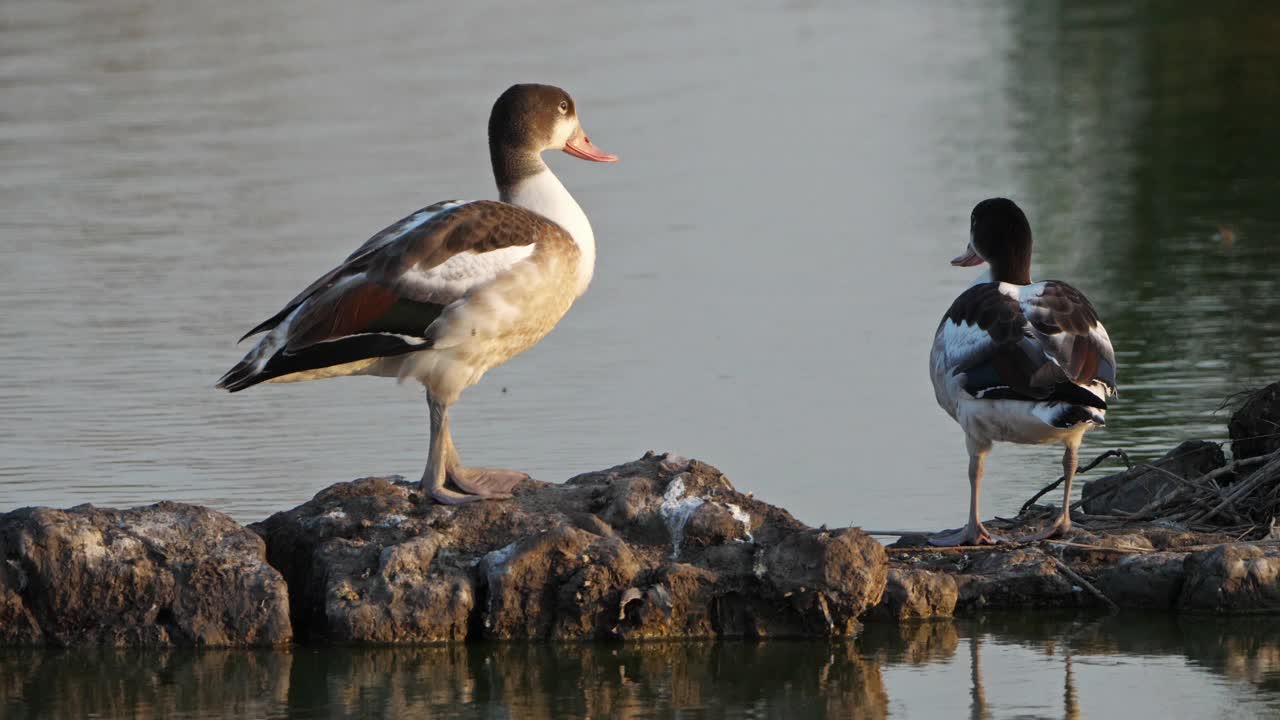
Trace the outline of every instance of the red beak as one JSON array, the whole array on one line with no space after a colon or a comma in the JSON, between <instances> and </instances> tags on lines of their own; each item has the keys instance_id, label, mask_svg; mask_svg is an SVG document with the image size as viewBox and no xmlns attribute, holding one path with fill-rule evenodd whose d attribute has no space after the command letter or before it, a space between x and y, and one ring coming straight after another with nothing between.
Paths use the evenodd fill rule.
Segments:
<instances>
[{"instance_id":1,"label":"red beak","mask_svg":"<svg viewBox=\"0 0 1280 720\"><path fill-rule=\"evenodd\" d=\"M571 155L586 160L597 162L615 162L619 160L617 156L603 151L593 145L582 129L578 128L566 142L563 151Z\"/></svg>"},{"instance_id":2,"label":"red beak","mask_svg":"<svg viewBox=\"0 0 1280 720\"><path fill-rule=\"evenodd\" d=\"M959 267L967 267L979 265L985 262L983 258L977 254L972 245L968 245L965 253L951 260L951 265Z\"/></svg>"}]
</instances>

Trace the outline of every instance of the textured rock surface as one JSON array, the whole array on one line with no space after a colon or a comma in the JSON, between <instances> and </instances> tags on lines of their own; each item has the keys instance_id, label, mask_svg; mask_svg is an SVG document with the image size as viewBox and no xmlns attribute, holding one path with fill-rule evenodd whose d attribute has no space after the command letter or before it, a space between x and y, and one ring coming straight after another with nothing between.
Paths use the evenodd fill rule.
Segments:
<instances>
[{"instance_id":1,"label":"textured rock surface","mask_svg":"<svg viewBox=\"0 0 1280 720\"><path fill-rule=\"evenodd\" d=\"M963 574L956 576L958 591L957 608L964 610L1079 607L1090 604L1087 600L1082 600L1082 591L1060 572L1048 556L1037 549L1031 548L983 555L976 558Z\"/></svg>"},{"instance_id":2,"label":"textured rock surface","mask_svg":"<svg viewBox=\"0 0 1280 720\"><path fill-rule=\"evenodd\" d=\"M66 510L23 508L0 516L0 644L16 645L201 646L273 645L291 641L286 587L282 576L266 563L263 540L221 513L195 506L166 502L127 510L80 506Z\"/></svg>"},{"instance_id":3,"label":"textured rock surface","mask_svg":"<svg viewBox=\"0 0 1280 720\"><path fill-rule=\"evenodd\" d=\"M1186 575L1184 561L1194 550L1231 542L1231 536L1209 533L1198 533L1164 523L1137 523L1095 532L1077 526L1063 539L1029 544L1014 543L992 547L943 549L929 547L925 536L905 536L890 548L890 575L882 601L870 617L877 619L907 619L927 616L937 605L935 598L945 598L947 580L955 584L954 613L968 615L988 610L1020 610L1066 608L1107 608L1111 606L1100 594L1123 609L1176 609ZM1003 521L990 522L1006 535L1017 535L1021 530Z\"/></svg>"},{"instance_id":4,"label":"textured rock surface","mask_svg":"<svg viewBox=\"0 0 1280 720\"><path fill-rule=\"evenodd\" d=\"M1236 544L1221 546L1187 555L1184 565L1186 575L1177 607L1184 610L1229 613L1280 613L1280 548L1273 546L1265 548L1253 545Z\"/></svg>"},{"instance_id":5,"label":"textured rock surface","mask_svg":"<svg viewBox=\"0 0 1280 720\"><path fill-rule=\"evenodd\" d=\"M954 613L968 615L988 610L1027 610L1045 608L1109 608L1240 614L1280 614L1280 546L1273 541L1235 543L1230 536L1214 533L1197 533L1162 523L1124 525L1112 532L1097 534L1076 528L1067 539L1034 544L944 550L918 545L919 538L905 539L890 547L890 572L883 598L867 617L879 620L904 620L941 615L946 603L947 581L955 583Z\"/></svg>"},{"instance_id":6,"label":"textured rock surface","mask_svg":"<svg viewBox=\"0 0 1280 720\"><path fill-rule=\"evenodd\" d=\"M811 529L780 509L737 492L717 469L696 461L650 454L635 462L573 478L561 486L530 482L518 488L513 500L446 507L422 500L413 483L374 477L332 486L301 507L274 515L254 527L267 541L269 559L290 580L295 628L300 637L359 642L430 642L468 639L554 639L848 635L857 627L857 617L879 600L887 576L887 556L880 545L856 529Z\"/></svg>"},{"instance_id":7,"label":"textured rock surface","mask_svg":"<svg viewBox=\"0 0 1280 720\"><path fill-rule=\"evenodd\" d=\"M1225 465L1226 459L1218 443L1190 439L1182 443L1151 464L1160 470L1138 467L1085 483L1082 489L1083 509L1086 513L1105 515L1136 511L1155 499L1172 491L1179 484L1167 472L1183 478L1195 478Z\"/></svg>"},{"instance_id":8,"label":"textured rock surface","mask_svg":"<svg viewBox=\"0 0 1280 720\"><path fill-rule=\"evenodd\" d=\"M1182 589L1185 575L1184 564L1187 553L1165 552L1121 556L1112 563L1098 569L1093 581L1100 591L1122 608L1168 610L1175 607Z\"/></svg>"},{"instance_id":9,"label":"textured rock surface","mask_svg":"<svg viewBox=\"0 0 1280 720\"><path fill-rule=\"evenodd\" d=\"M958 586L954 576L922 569L894 567L890 569L885 590L880 601L869 615L873 620L896 621L951 617L958 601Z\"/></svg>"}]
</instances>

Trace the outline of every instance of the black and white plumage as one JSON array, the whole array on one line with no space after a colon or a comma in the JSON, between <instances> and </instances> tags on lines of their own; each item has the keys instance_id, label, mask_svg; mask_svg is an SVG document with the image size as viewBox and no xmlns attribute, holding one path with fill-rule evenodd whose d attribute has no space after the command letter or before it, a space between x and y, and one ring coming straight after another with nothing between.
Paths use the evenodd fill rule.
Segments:
<instances>
[{"instance_id":1,"label":"black and white plumage","mask_svg":"<svg viewBox=\"0 0 1280 720\"><path fill-rule=\"evenodd\" d=\"M938 545L993 541L976 516L983 461L995 441L1034 444L1060 442L1067 448L1064 458L1068 498L1078 447L1086 431L1105 424L1106 399L1116 393L1116 361L1110 338L1091 303L1079 290L1061 281L1030 282L1031 231L1024 214L1011 200L991 199L976 205L971 224L972 239L966 253L952 261L954 265L969 266L989 261L992 273L957 296L936 330L931 356L931 376L938 404L965 430L970 457L971 505L967 528L933 539ZM1066 530L1071 522L1065 511L1045 536Z\"/></svg>"}]
</instances>

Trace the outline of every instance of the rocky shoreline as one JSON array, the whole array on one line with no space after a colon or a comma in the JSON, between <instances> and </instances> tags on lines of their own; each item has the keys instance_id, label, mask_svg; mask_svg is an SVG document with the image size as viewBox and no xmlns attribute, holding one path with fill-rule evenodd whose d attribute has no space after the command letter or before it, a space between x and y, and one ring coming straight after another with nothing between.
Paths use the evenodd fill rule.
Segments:
<instances>
[{"instance_id":1,"label":"rocky shoreline","mask_svg":"<svg viewBox=\"0 0 1280 720\"><path fill-rule=\"evenodd\" d=\"M811 528L781 509L737 491L726 477L706 462L649 453L638 460L556 484L528 481L507 501L447 507L422 499L413 483L397 478L367 478L332 485L305 504L246 527L211 509L169 502L125 510L80 506L66 510L23 508L0 516L0 646L269 646L300 642L411 644L496 640L558 641L850 636L865 623L902 623L992 611L1061 608L1219 613L1280 613L1280 541L1236 542L1232 535L1196 532L1169 522L1126 522L1107 530L1078 528L1062 541L980 548L931 548L910 536L887 548L858 528ZM1168 490L1134 471L1116 502L1139 503L1129 485L1157 495ZM1168 476L1213 472L1222 453L1208 460L1160 466ZM1093 513L1099 508L1098 491L1120 484L1113 476L1085 495Z\"/></svg>"}]
</instances>

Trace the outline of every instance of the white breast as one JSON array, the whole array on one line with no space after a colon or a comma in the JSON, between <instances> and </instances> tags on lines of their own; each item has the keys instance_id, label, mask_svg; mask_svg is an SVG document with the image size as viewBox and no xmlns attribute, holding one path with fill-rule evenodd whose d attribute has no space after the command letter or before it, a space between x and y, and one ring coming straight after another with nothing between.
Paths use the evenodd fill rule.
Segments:
<instances>
[{"instance_id":1,"label":"white breast","mask_svg":"<svg viewBox=\"0 0 1280 720\"><path fill-rule=\"evenodd\" d=\"M592 228L584 212L568 191L548 167L543 171L526 179L504 194L503 200L535 212L555 222L566 230L572 237L580 250L576 295L581 295L587 288L593 275L595 258L595 243Z\"/></svg>"}]
</instances>

